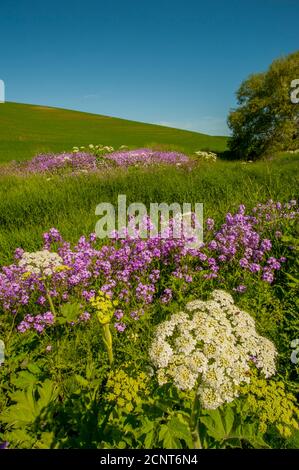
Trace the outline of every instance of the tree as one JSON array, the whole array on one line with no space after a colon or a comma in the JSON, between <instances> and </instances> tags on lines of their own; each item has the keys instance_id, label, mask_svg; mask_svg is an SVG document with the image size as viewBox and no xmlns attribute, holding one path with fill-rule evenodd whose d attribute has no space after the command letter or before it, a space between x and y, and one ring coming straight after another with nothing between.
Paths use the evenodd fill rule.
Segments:
<instances>
[{"instance_id":1,"label":"tree","mask_svg":"<svg viewBox=\"0 0 299 470\"><path fill-rule=\"evenodd\" d=\"M229 144L232 155L237 159L255 159L279 151L299 149L299 105L296 99L292 99L297 90L291 87L297 86L299 75L299 51L274 61L266 72L252 75L242 83L236 94L238 107L230 112L228 119L228 124L233 133Z\"/></svg>"}]
</instances>

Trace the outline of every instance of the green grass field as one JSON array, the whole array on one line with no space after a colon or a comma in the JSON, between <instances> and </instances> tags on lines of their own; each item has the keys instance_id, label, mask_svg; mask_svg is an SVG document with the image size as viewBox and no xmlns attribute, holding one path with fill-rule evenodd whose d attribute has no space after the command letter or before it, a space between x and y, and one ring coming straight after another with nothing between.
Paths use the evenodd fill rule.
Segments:
<instances>
[{"instance_id":1,"label":"green grass field","mask_svg":"<svg viewBox=\"0 0 299 470\"><path fill-rule=\"evenodd\" d=\"M15 160L19 161L31 158L37 153L50 152L68 151L75 145L99 144L110 145L117 147L121 145L136 146L147 146L151 144L157 144L180 149L190 153L202 149L207 149L220 152L225 150L227 138L223 137L214 137L203 134L187 131L103 116L56 108L6 102L0 106L0 163Z\"/></svg>"},{"instance_id":2,"label":"green grass field","mask_svg":"<svg viewBox=\"0 0 299 470\"><path fill-rule=\"evenodd\" d=\"M40 246L42 232L52 227L58 228L66 238L75 242L81 234L87 234L94 231L96 221L95 208L101 202L111 202L116 204L118 194L126 194L128 203L139 201L149 206L150 202L204 202L205 217L222 218L225 212L235 209L239 204L243 203L250 207L261 201L265 201L269 199L286 201L297 196L298 189L298 172L299 156L287 156L267 162L261 162L244 165L240 162L227 162L218 160L216 164L203 163L190 172L181 168L134 169L126 171L122 169L117 170L109 176L92 175L76 177L42 176L22 177L8 176L0 178L0 264L10 261L15 247L20 246L28 250L35 250Z\"/></svg>"},{"instance_id":3,"label":"green grass field","mask_svg":"<svg viewBox=\"0 0 299 470\"><path fill-rule=\"evenodd\" d=\"M205 216L221 217L226 211L235 209L238 204L244 203L250 206L270 198L286 200L296 196L298 184L298 157L287 155L273 160L244 165L240 162L230 162L218 160L216 164L202 163L190 172L181 168L123 169L115 170L108 178L104 175L84 175L75 178L71 176L47 176L37 175L29 177L0 176L0 264L10 261L15 247L21 246L29 250L36 250L40 245L42 232L56 226L66 238L75 241L80 235L92 232L96 222L95 209L97 204L108 201L116 204L118 194L126 194L128 202L141 201L147 205L151 202L204 202ZM10 103L0 105L0 162L32 158L37 152L70 150L74 145L99 143L117 146L124 144L137 147L155 143L170 148L178 148L187 153L193 152L197 149L209 148L219 152L226 148L226 137L210 137L202 134L101 116L53 108Z\"/></svg>"}]
</instances>

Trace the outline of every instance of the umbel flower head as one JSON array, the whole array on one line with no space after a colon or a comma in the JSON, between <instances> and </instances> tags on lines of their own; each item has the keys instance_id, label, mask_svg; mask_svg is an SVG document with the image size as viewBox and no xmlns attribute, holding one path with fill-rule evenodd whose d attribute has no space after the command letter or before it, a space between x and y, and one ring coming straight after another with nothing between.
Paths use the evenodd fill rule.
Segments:
<instances>
[{"instance_id":1,"label":"umbel flower head","mask_svg":"<svg viewBox=\"0 0 299 470\"><path fill-rule=\"evenodd\" d=\"M157 369L158 381L160 385L171 382L180 390L190 390L196 387L199 398L203 408L214 409L226 402L231 402L239 393L240 384L250 383L250 369L253 367L258 369L264 377L268 378L275 373L275 361L277 354L274 344L256 332L254 320L251 316L234 305L233 298L226 292L219 290L215 290L212 295L212 300L206 301L196 300L187 304L186 311L172 315L171 319L160 324L156 329L149 353L152 362Z\"/></svg>"},{"instance_id":2,"label":"umbel flower head","mask_svg":"<svg viewBox=\"0 0 299 470\"><path fill-rule=\"evenodd\" d=\"M118 304L117 301L112 301L111 299L105 292L99 291L97 295L90 298L90 302L91 306L95 309L99 322L103 325L110 323L110 322L113 317L116 308Z\"/></svg>"},{"instance_id":3,"label":"umbel flower head","mask_svg":"<svg viewBox=\"0 0 299 470\"><path fill-rule=\"evenodd\" d=\"M50 276L54 273L62 269L68 269L63 264L63 259L56 253L46 250L41 251L33 252L34 253L24 252L19 262L19 266L26 269L27 273L39 275Z\"/></svg>"},{"instance_id":4,"label":"umbel flower head","mask_svg":"<svg viewBox=\"0 0 299 470\"><path fill-rule=\"evenodd\" d=\"M109 373L107 383L106 385L107 393L105 397L109 402L116 403L118 407L123 408L130 413L134 408L142 403L142 401L149 393L148 381L149 379L144 372L139 372L133 377L126 372L126 368L128 364L124 363L121 369L114 370Z\"/></svg>"}]
</instances>

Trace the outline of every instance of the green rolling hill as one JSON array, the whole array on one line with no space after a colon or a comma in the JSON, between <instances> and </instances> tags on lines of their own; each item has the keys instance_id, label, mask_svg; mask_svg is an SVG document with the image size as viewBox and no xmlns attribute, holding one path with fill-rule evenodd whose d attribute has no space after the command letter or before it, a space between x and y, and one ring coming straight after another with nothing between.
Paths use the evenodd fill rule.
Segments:
<instances>
[{"instance_id":1,"label":"green rolling hill","mask_svg":"<svg viewBox=\"0 0 299 470\"><path fill-rule=\"evenodd\" d=\"M226 149L227 137L211 136L194 132L99 115L57 108L27 104L20 104L7 102L0 105L0 164L13 160L23 160L28 159L41 152L50 152L69 151L75 145L101 144L110 145L117 147L121 145L136 146L148 146L156 144L179 149L189 153L202 149L208 149L218 152Z\"/></svg>"}]
</instances>

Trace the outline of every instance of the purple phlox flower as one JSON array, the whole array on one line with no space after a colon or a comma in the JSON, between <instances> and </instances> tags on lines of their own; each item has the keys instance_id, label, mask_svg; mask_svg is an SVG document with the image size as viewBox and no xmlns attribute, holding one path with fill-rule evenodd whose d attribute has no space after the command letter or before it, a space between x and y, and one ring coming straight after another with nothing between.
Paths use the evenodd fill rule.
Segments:
<instances>
[{"instance_id":1,"label":"purple phlox flower","mask_svg":"<svg viewBox=\"0 0 299 470\"><path fill-rule=\"evenodd\" d=\"M209 217L206 221L206 225L208 230L210 231L213 230L215 224L214 219L210 218Z\"/></svg>"},{"instance_id":2,"label":"purple phlox flower","mask_svg":"<svg viewBox=\"0 0 299 470\"><path fill-rule=\"evenodd\" d=\"M172 289L168 288L166 288L165 290L164 288L163 295L161 297L161 302L165 304L169 303L171 300L173 296L173 294Z\"/></svg>"},{"instance_id":3,"label":"purple phlox flower","mask_svg":"<svg viewBox=\"0 0 299 470\"><path fill-rule=\"evenodd\" d=\"M274 275L272 271L270 269L266 268L264 268L262 276L262 279L266 282L270 283L270 284L272 283L274 279Z\"/></svg>"},{"instance_id":4,"label":"purple phlox flower","mask_svg":"<svg viewBox=\"0 0 299 470\"><path fill-rule=\"evenodd\" d=\"M243 259L240 259L239 263L242 268L247 268L249 265L249 263L247 259L245 258L241 258Z\"/></svg>"},{"instance_id":5,"label":"purple phlox flower","mask_svg":"<svg viewBox=\"0 0 299 470\"><path fill-rule=\"evenodd\" d=\"M114 315L118 321L119 320L122 318L123 318L124 314L123 310L119 309L114 312Z\"/></svg>"},{"instance_id":6,"label":"purple phlox flower","mask_svg":"<svg viewBox=\"0 0 299 470\"><path fill-rule=\"evenodd\" d=\"M91 315L89 312L86 311L82 313L79 317L79 321L83 322L87 322L89 319L90 321Z\"/></svg>"},{"instance_id":7,"label":"purple phlox flower","mask_svg":"<svg viewBox=\"0 0 299 470\"><path fill-rule=\"evenodd\" d=\"M126 325L124 323L120 322L116 322L114 325L114 326L118 332L122 332L126 329Z\"/></svg>"},{"instance_id":8,"label":"purple phlox flower","mask_svg":"<svg viewBox=\"0 0 299 470\"><path fill-rule=\"evenodd\" d=\"M209 244L209 246L208 244L209 249L214 250L216 250L218 245L217 246L217 242L214 240L212 240Z\"/></svg>"},{"instance_id":9,"label":"purple phlox flower","mask_svg":"<svg viewBox=\"0 0 299 470\"><path fill-rule=\"evenodd\" d=\"M17 248L15 251L15 252L14 256L16 260L20 260L22 257L24 253L24 250L21 248Z\"/></svg>"},{"instance_id":10,"label":"purple phlox flower","mask_svg":"<svg viewBox=\"0 0 299 470\"><path fill-rule=\"evenodd\" d=\"M272 247L272 242L268 239L264 239L261 243L261 249L264 251L270 251Z\"/></svg>"},{"instance_id":11,"label":"purple phlox flower","mask_svg":"<svg viewBox=\"0 0 299 470\"><path fill-rule=\"evenodd\" d=\"M261 270L261 266L259 264L253 263L251 264L250 264L249 268L252 273L256 273L260 271Z\"/></svg>"},{"instance_id":12,"label":"purple phlox flower","mask_svg":"<svg viewBox=\"0 0 299 470\"><path fill-rule=\"evenodd\" d=\"M238 287L233 289L233 290L239 293L244 293L247 289L248 288L244 285L238 285L240 286L236 286Z\"/></svg>"}]
</instances>

